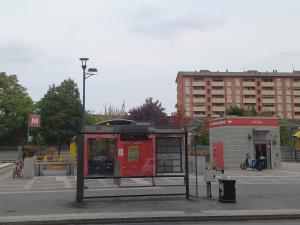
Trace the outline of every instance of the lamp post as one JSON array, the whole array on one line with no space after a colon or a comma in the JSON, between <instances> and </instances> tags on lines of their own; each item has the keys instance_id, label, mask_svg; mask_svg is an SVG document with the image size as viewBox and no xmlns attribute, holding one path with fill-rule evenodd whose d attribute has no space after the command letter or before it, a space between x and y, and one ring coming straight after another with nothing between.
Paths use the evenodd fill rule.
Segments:
<instances>
[{"instance_id":1,"label":"lamp post","mask_svg":"<svg viewBox=\"0 0 300 225\"><path fill-rule=\"evenodd\" d=\"M86 115L85 110L85 80L91 76L96 75L97 71L97 69L95 68L89 68L87 74L86 71L87 66L86 63L89 59L90 58L80 58L79 60L81 61L82 65L81 65L83 72L83 105L82 122L82 128L86 127L85 126L85 119Z\"/></svg>"},{"instance_id":2,"label":"lamp post","mask_svg":"<svg viewBox=\"0 0 300 225\"><path fill-rule=\"evenodd\" d=\"M78 142L77 161L77 181L76 196L76 200L77 202L81 202L84 196L84 138L84 134L80 134ZM91 76L96 75L98 69L94 68L89 68L86 74L86 71L87 67L86 62L90 59L88 58L81 58L78 60L80 60L82 64L83 76L83 104L82 121L81 126L82 124L81 131L85 132L84 131L85 127L85 80Z\"/></svg>"}]
</instances>

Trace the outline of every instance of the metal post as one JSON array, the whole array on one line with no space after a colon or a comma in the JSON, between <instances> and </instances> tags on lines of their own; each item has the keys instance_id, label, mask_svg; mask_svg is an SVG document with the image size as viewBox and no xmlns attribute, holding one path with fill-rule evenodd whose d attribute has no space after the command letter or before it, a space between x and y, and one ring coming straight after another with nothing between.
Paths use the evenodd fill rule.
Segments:
<instances>
[{"instance_id":1,"label":"metal post","mask_svg":"<svg viewBox=\"0 0 300 225\"><path fill-rule=\"evenodd\" d=\"M186 197L188 200L189 196L189 170L188 153L188 132L186 127L185 126L184 132L185 142L184 140L185 148L185 177L186 193Z\"/></svg>"},{"instance_id":2,"label":"metal post","mask_svg":"<svg viewBox=\"0 0 300 225\"><path fill-rule=\"evenodd\" d=\"M83 109L82 122L82 126L84 129L85 125L85 82L86 78L85 75L85 71L86 67L83 66L82 69L83 67Z\"/></svg>"},{"instance_id":3,"label":"metal post","mask_svg":"<svg viewBox=\"0 0 300 225\"><path fill-rule=\"evenodd\" d=\"M77 157L77 180L76 197L76 202L81 202L84 196L84 136L85 135L81 134L78 136L78 140Z\"/></svg>"},{"instance_id":4,"label":"metal post","mask_svg":"<svg viewBox=\"0 0 300 225\"><path fill-rule=\"evenodd\" d=\"M29 141L28 142L29 139L29 116L28 114L27 123L27 144Z\"/></svg>"},{"instance_id":5,"label":"metal post","mask_svg":"<svg viewBox=\"0 0 300 225\"><path fill-rule=\"evenodd\" d=\"M207 198L210 199L212 198L211 187L211 182L206 182L207 188Z\"/></svg>"},{"instance_id":6,"label":"metal post","mask_svg":"<svg viewBox=\"0 0 300 225\"><path fill-rule=\"evenodd\" d=\"M194 145L195 143L194 150L194 154L195 164L195 168L196 184L196 197L198 197L198 170L197 159L198 155L197 157L197 151L196 147L197 147L196 139L196 135L194 135Z\"/></svg>"}]
</instances>

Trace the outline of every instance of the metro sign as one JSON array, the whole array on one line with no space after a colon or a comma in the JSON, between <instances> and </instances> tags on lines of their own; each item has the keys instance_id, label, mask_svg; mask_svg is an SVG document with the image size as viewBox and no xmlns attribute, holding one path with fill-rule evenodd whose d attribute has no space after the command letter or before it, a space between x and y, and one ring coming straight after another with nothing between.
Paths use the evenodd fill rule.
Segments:
<instances>
[{"instance_id":1,"label":"metro sign","mask_svg":"<svg viewBox=\"0 0 300 225\"><path fill-rule=\"evenodd\" d=\"M35 114L31 114L33 115L29 115L28 122L29 127L40 127L41 125L41 115Z\"/></svg>"}]
</instances>

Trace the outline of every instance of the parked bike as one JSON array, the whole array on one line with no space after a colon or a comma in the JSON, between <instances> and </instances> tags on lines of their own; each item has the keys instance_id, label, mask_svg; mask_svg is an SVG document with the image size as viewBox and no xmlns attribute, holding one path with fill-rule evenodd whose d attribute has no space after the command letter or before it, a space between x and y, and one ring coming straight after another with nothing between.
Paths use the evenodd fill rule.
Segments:
<instances>
[{"instance_id":1,"label":"parked bike","mask_svg":"<svg viewBox=\"0 0 300 225\"><path fill-rule=\"evenodd\" d=\"M257 169L259 171L263 170L265 167L266 161L265 163L266 158L264 156L260 156L257 160L253 160L252 163L252 165L249 164L249 160L250 158L249 154L246 154L246 158L244 162L240 164L240 168L244 170L245 170L249 167L250 168Z\"/></svg>"},{"instance_id":2,"label":"parked bike","mask_svg":"<svg viewBox=\"0 0 300 225\"><path fill-rule=\"evenodd\" d=\"M19 177L17 178L21 177L22 171L24 165L22 160L18 160L14 163L16 163L16 165L13 171L13 178Z\"/></svg>"}]
</instances>

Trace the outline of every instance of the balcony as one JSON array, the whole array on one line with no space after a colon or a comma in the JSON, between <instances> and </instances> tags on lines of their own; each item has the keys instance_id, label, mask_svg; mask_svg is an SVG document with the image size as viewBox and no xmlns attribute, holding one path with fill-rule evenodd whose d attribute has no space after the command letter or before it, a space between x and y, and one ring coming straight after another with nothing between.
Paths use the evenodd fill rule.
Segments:
<instances>
[{"instance_id":1,"label":"balcony","mask_svg":"<svg viewBox=\"0 0 300 225\"><path fill-rule=\"evenodd\" d=\"M211 91L212 95L224 95L224 90L213 90Z\"/></svg>"},{"instance_id":2,"label":"balcony","mask_svg":"<svg viewBox=\"0 0 300 225\"><path fill-rule=\"evenodd\" d=\"M213 81L211 86L222 87L224 86L224 82L223 81L221 82L214 81L216 82Z\"/></svg>"},{"instance_id":3,"label":"balcony","mask_svg":"<svg viewBox=\"0 0 300 225\"><path fill-rule=\"evenodd\" d=\"M254 90L243 90L243 94L246 95L256 95L256 91Z\"/></svg>"},{"instance_id":4,"label":"balcony","mask_svg":"<svg viewBox=\"0 0 300 225\"><path fill-rule=\"evenodd\" d=\"M205 103L206 101L206 99L204 98L193 98L193 102L196 103Z\"/></svg>"},{"instance_id":5,"label":"balcony","mask_svg":"<svg viewBox=\"0 0 300 225\"><path fill-rule=\"evenodd\" d=\"M198 111L205 112L206 111L206 107L202 106L200 107L193 107L193 111Z\"/></svg>"},{"instance_id":6,"label":"balcony","mask_svg":"<svg viewBox=\"0 0 300 225\"><path fill-rule=\"evenodd\" d=\"M262 95L275 95L275 90L262 90Z\"/></svg>"},{"instance_id":7,"label":"balcony","mask_svg":"<svg viewBox=\"0 0 300 225\"><path fill-rule=\"evenodd\" d=\"M192 81L192 86L205 86L205 82L203 81L194 81L193 83Z\"/></svg>"},{"instance_id":8,"label":"balcony","mask_svg":"<svg viewBox=\"0 0 300 225\"><path fill-rule=\"evenodd\" d=\"M300 107L294 107L294 111L299 112L300 112Z\"/></svg>"},{"instance_id":9,"label":"balcony","mask_svg":"<svg viewBox=\"0 0 300 225\"><path fill-rule=\"evenodd\" d=\"M256 103L256 98L244 98L243 101L243 103Z\"/></svg>"},{"instance_id":10,"label":"balcony","mask_svg":"<svg viewBox=\"0 0 300 225\"><path fill-rule=\"evenodd\" d=\"M212 111L215 112L224 112L225 111L225 107L223 106L212 106Z\"/></svg>"},{"instance_id":11,"label":"balcony","mask_svg":"<svg viewBox=\"0 0 300 225\"><path fill-rule=\"evenodd\" d=\"M243 86L246 87L255 87L256 85L256 83L254 82L243 82Z\"/></svg>"},{"instance_id":12,"label":"balcony","mask_svg":"<svg viewBox=\"0 0 300 225\"><path fill-rule=\"evenodd\" d=\"M225 103L225 98L212 98L212 103Z\"/></svg>"},{"instance_id":13,"label":"balcony","mask_svg":"<svg viewBox=\"0 0 300 225\"><path fill-rule=\"evenodd\" d=\"M300 98L294 98L293 101L295 103L300 103Z\"/></svg>"},{"instance_id":14,"label":"balcony","mask_svg":"<svg viewBox=\"0 0 300 225\"><path fill-rule=\"evenodd\" d=\"M294 115L294 119L300 119L300 115Z\"/></svg>"},{"instance_id":15,"label":"balcony","mask_svg":"<svg viewBox=\"0 0 300 225\"><path fill-rule=\"evenodd\" d=\"M275 99L264 99L263 97L262 102L263 103L273 103L274 104L275 103Z\"/></svg>"},{"instance_id":16,"label":"balcony","mask_svg":"<svg viewBox=\"0 0 300 225\"><path fill-rule=\"evenodd\" d=\"M300 90L294 90L293 92L293 96L294 95L300 96Z\"/></svg>"},{"instance_id":17,"label":"balcony","mask_svg":"<svg viewBox=\"0 0 300 225\"><path fill-rule=\"evenodd\" d=\"M262 87L274 87L274 82L262 82L261 85L262 83Z\"/></svg>"},{"instance_id":18,"label":"balcony","mask_svg":"<svg viewBox=\"0 0 300 225\"><path fill-rule=\"evenodd\" d=\"M275 107L262 107L262 110L265 111L270 111L274 112L275 111Z\"/></svg>"},{"instance_id":19,"label":"balcony","mask_svg":"<svg viewBox=\"0 0 300 225\"><path fill-rule=\"evenodd\" d=\"M205 95L205 90L193 90L192 93L195 94L200 94Z\"/></svg>"},{"instance_id":20,"label":"balcony","mask_svg":"<svg viewBox=\"0 0 300 225\"><path fill-rule=\"evenodd\" d=\"M296 81L298 82L293 82L292 85L294 87L300 87L300 82Z\"/></svg>"}]
</instances>

